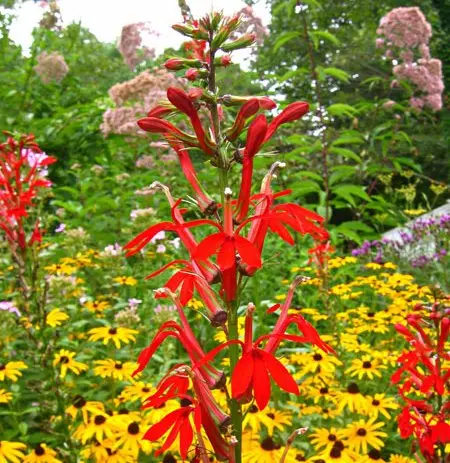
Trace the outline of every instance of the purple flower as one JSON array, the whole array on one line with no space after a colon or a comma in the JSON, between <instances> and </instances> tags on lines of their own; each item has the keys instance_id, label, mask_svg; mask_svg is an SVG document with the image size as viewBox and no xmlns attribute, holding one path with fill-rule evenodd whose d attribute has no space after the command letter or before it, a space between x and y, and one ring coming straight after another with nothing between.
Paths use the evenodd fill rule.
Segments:
<instances>
[{"instance_id":1,"label":"purple flower","mask_svg":"<svg viewBox=\"0 0 450 463\"><path fill-rule=\"evenodd\" d=\"M8 301L0 301L0 310L5 311L7 311L11 313L15 313L19 318L21 315L21 314L17 307L14 306L14 304Z\"/></svg>"},{"instance_id":2,"label":"purple flower","mask_svg":"<svg viewBox=\"0 0 450 463\"><path fill-rule=\"evenodd\" d=\"M61 223L61 225L60 223L56 229L55 228L55 233L60 233L64 231L66 227L67 226L63 223Z\"/></svg>"}]
</instances>

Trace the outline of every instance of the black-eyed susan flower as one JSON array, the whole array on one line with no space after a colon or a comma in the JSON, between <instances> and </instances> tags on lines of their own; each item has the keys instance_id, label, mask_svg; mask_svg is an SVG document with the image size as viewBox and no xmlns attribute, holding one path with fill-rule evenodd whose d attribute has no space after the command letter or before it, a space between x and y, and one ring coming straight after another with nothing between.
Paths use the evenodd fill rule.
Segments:
<instances>
[{"instance_id":1,"label":"black-eyed susan flower","mask_svg":"<svg viewBox=\"0 0 450 463\"><path fill-rule=\"evenodd\" d=\"M367 401L365 397L361 394L359 387L356 383L350 383L344 391L339 391L336 397L337 399L337 405L339 412L343 411L346 406L351 412L362 413L367 409Z\"/></svg>"},{"instance_id":2,"label":"black-eyed susan flower","mask_svg":"<svg viewBox=\"0 0 450 463\"><path fill-rule=\"evenodd\" d=\"M266 422L265 425L267 428L269 434L272 436L275 429L282 431L288 426L292 426L292 415L290 412L282 410L278 410L274 408L267 408L263 411L269 419L269 422Z\"/></svg>"},{"instance_id":3,"label":"black-eyed susan flower","mask_svg":"<svg viewBox=\"0 0 450 463\"><path fill-rule=\"evenodd\" d=\"M3 463L7 463L9 462L14 463L18 463L25 456L23 452L26 448L25 444L18 442L0 441L0 461Z\"/></svg>"},{"instance_id":4,"label":"black-eyed susan flower","mask_svg":"<svg viewBox=\"0 0 450 463\"><path fill-rule=\"evenodd\" d=\"M350 424L343 430L343 434L347 439L348 446L355 451L367 454L369 446L379 450L384 446L384 442L379 438L387 437L387 433L378 430L385 425L381 422L375 423L376 419L373 417L366 421L362 419Z\"/></svg>"},{"instance_id":5,"label":"black-eyed susan flower","mask_svg":"<svg viewBox=\"0 0 450 463\"><path fill-rule=\"evenodd\" d=\"M0 388L0 404L5 403L9 403L12 399L12 393Z\"/></svg>"},{"instance_id":6,"label":"black-eyed susan flower","mask_svg":"<svg viewBox=\"0 0 450 463\"><path fill-rule=\"evenodd\" d=\"M50 274L63 275L71 275L77 271L77 268L73 266L66 264L52 264L54 265L46 266L45 268Z\"/></svg>"},{"instance_id":7,"label":"black-eyed susan flower","mask_svg":"<svg viewBox=\"0 0 450 463\"><path fill-rule=\"evenodd\" d=\"M133 384L125 387L122 391L120 395L124 400L126 402L144 401L151 395L155 392L155 388L149 383L146 383L142 381L138 381Z\"/></svg>"},{"instance_id":8,"label":"black-eyed susan flower","mask_svg":"<svg viewBox=\"0 0 450 463\"><path fill-rule=\"evenodd\" d=\"M333 427L329 429L325 428L317 428L309 435L309 439L317 451L319 450L324 453L326 450L330 450L337 441L341 441L343 439L343 435L342 430L339 430Z\"/></svg>"},{"instance_id":9,"label":"black-eyed susan flower","mask_svg":"<svg viewBox=\"0 0 450 463\"><path fill-rule=\"evenodd\" d=\"M149 423L143 423L141 419L133 419L128 422L124 428L117 432L115 436L116 441L113 447L114 450L121 448L126 452L131 454L137 459L140 450L146 454L151 454L153 446L151 442L142 438L149 427Z\"/></svg>"},{"instance_id":10,"label":"black-eyed susan flower","mask_svg":"<svg viewBox=\"0 0 450 463\"><path fill-rule=\"evenodd\" d=\"M379 414L383 415L385 418L390 419L391 417L389 413L388 414L388 409L395 410L399 408L399 406L396 401L393 397L387 397L386 394L376 393L373 397L369 396L366 397L367 402L367 406L366 415L373 417L378 418Z\"/></svg>"},{"instance_id":11,"label":"black-eyed susan flower","mask_svg":"<svg viewBox=\"0 0 450 463\"><path fill-rule=\"evenodd\" d=\"M253 438L249 435L244 435L242 441L242 459L243 463L278 463L283 453L284 448L281 444L274 441L270 435L261 441L257 438L253 437ZM287 463L299 463L296 459L296 451L292 448L290 448L284 462Z\"/></svg>"},{"instance_id":12,"label":"black-eyed susan flower","mask_svg":"<svg viewBox=\"0 0 450 463\"><path fill-rule=\"evenodd\" d=\"M66 409L66 413L75 420L81 412L83 420L86 424L89 420L89 413L96 415L104 412L104 406L101 402L97 401L86 401L86 399L80 395L76 395L72 401L72 405Z\"/></svg>"},{"instance_id":13,"label":"black-eyed susan flower","mask_svg":"<svg viewBox=\"0 0 450 463\"><path fill-rule=\"evenodd\" d=\"M107 309L111 307L111 306L108 301L101 301L95 300L93 301L88 301L83 304L85 308L87 308L90 312L95 313L100 313Z\"/></svg>"},{"instance_id":14,"label":"black-eyed susan flower","mask_svg":"<svg viewBox=\"0 0 450 463\"><path fill-rule=\"evenodd\" d=\"M391 454L389 458L389 463L415 463L415 460L414 460L403 455L397 454Z\"/></svg>"},{"instance_id":15,"label":"black-eyed susan flower","mask_svg":"<svg viewBox=\"0 0 450 463\"><path fill-rule=\"evenodd\" d=\"M94 328L88 331L89 336L90 334L89 341L97 341L102 340L104 345L107 345L111 340L114 344L118 350L121 346L121 342L127 344L131 341L135 341L136 339L134 335L138 334L138 331L136 330L123 327L109 327L105 326L105 327Z\"/></svg>"},{"instance_id":16,"label":"black-eyed susan flower","mask_svg":"<svg viewBox=\"0 0 450 463\"><path fill-rule=\"evenodd\" d=\"M56 458L56 451L50 448L46 444L42 443L36 446L32 452L27 455L23 461L23 463L62 463L62 461Z\"/></svg>"},{"instance_id":17,"label":"black-eyed susan flower","mask_svg":"<svg viewBox=\"0 0 450 463\"><path fill-rule=\"evenodd\" d=\"M5 381L5 379L9 379L16 382L21 375L22 377L22 372L19 370L28 369L27 365L22 361L12 361L5 364L0 363L0 381Z\"/></svg>"},{"instance_id":18,"label":"black-eyed susan flower","mask_svg":"<svg viewBox=\"0 0 450 463\"><path fill-rule=\"evenodd\" d=\"M271 426L271 419L266 415L266 410L260 411L256 405L252 403L244 413L244 418L242 426L244 430L250 430L255 433L259 433L262 425L266 427Z\"/></svg>"},{"instance_id":19,"label":"black-eyed susan flower","mask_svg":"<svg viewBox=\"0 0 450 463\"><path fill-rule=\"evenodd\" d=\"M365 355L360 359L354 359L351 364L350 368L346 369L346 373L353 377L358 376L358 379L362 379L367 376L370 379L374 379L374 375L381 378L382 374L380 370L386 369L386 366L383 365L380 360L369 355Z\"/></svg>"},{"instance_id":20,"label":"black-eyed susan flower","mask_svg":"<svg viewBox=\"0 0 450 463\"><path fill-rule=\"evenodd\" d=\"M324 376L330 375L334 375L337 366L343 365L341 361L333 355L327 354L318 348L314 348L313 352L302 354L296 354L291 357L294 362L301 365L301 373L305 375L309 373L319 373Z\"/></svg>"},{"instance_id":21,"label":"black-eyed susan flower","mask_svg":"<svg viewBox=\"0 0 450 463\"><path fill-rule=\"evenodd\" d=\"M125 380L131 380L133 371L137 369L137 364L133 362L123 362L116 360L109 359L103 360L95 361L94 374L103 378L109 377L115 379L122 381Z\"/></svg>"},{"instance_id":22,"label":"black-eyed susan flower","mask_svg":"<svg viewBox=\"0 0 450 463\"><path fill-rule=\"evenodd\" d=\"M331 448L327 448L324 452L317 456L317 458L313 457L310 461L317 463L353 463L357 460L359 463L358 455L354 452L348 449L346 445L342 442L344 441L337 440Z\"/></svg>"},{"instance_id":23,"label":"black-eyed susan flower","mask_svg":"<svg viewBox=\"0 0 450 463\"><path fill-rule=\"evenodd\" d=\"M119 284L119 285L134 286L137 284L137 280L134 278L130 276L121 276L113 278L113 281Z\"/></svg>"},{"instance_id":24,"label":"black-eyed susan flower","mask_svg":"<svg viewBox=\"0 0 450 463\"><path fill-rule=\"evenodd\" d=\"M102 442L98 442L94 441L89 447L86 447L81 451L82 457L90 461L100 462L105 463L136 463L136 458L130 453L120 448L113 450L111 446L114 442L107 440Z\"/></svg>"},{"instance_id":25,"label":"black-eyed susan flower","mask_svg":"<svg viewBox=\"0 0 450 463\"><path fill-rule=\"evenodd\" d=\"M113 421L108 414L101 412L91 416L88 422L79 426L73 435L75 439L79 440L84 444L91 439L94 438L99 442L101 442L105 439L113 439L114 433L119 431L126 424L126 420L124 418L121 423L115 416Z\"/></svg>"},{"instance_id":26,"label":"black-eyed susan flower","mask_svg":"<svg viewBox=\"0 0 450 463\"><path fill-rule=\"evenodd\" d=\"M64 378L69 370L78 376L81 372L88 370L88 365L84 363L73 360L77 352L73 352L63 349L61 349L54 357L53 365L56 367L57 365L60 369L60 374L61 378Z\"/></svg>"},{"instance_id":27,"label":"black-eyed susan flower","mask_svg":"<svg viewBox=\"0 0 450 463\"><path fill-rule=\"evenodd\" d=\"M55 308L48 313L46 319L45 318L46 325L47 325L54 328L60 326L65 320L69 319L69 315L57 308Z\"/></svg>"},{"instance_id":28,"label":"black-eyed susan flower","mask_svg":"<svg viewBox=\"0 0 450 463\"><path fill-rule=\"evenodd\" d=\"M382 458L380 450L372 449L368 452L369 453L362 458L361 459L361 463L371 463L375 461L382 463L386 461Z\"/></svg>"}]
</instances>

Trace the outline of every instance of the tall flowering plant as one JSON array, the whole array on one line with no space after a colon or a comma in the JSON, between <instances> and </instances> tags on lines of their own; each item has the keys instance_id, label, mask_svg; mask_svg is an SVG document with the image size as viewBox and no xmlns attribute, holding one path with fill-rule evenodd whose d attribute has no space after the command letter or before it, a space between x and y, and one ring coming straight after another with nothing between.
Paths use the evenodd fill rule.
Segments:
<instances>
[{"instance_id":1,"label":"tall flowering plant","mask_svg":"<svg viewBox=\"0 0 450 463\"><path fill-rule=\"evenodd\" d=\"M137 374L145 368L162 342L169 337L175 338L187 352L189 363L173 367L161 381L156 391L146 402L146 407L160 407L170 399L181 399L181 407L169 413L159 422L153 424L143 438L156 442L165 436L157 455L170 448L179 436L179 453L184 460L195 444L196 461L209 461L205 451L205 437L209 440L216 457L221 460L240 463L242 452L242 404L253 402L261 411L269 404L272 389L271 378L284 392L299 394L298 386L286 367L276 356L281 342L300 343L310 342L326 352L332 352L332 348L322 341L314 327L301 315L288 313L296 288L303 279L299 276L292 282L284 304L273 306L268 313L280 312L272 331L253 339L253 320L257 309L251 302L246 310L244 335L241 340L238 328L238 309L243 302L241 297L245 284L263 265L262 254L267 235L274 234L290 245L294 244L293 232L311 235L319 243L328 240L322 217L294 203L281 202L291 191L274 192L271 185L276 171L284 166L282 162L275 162L265 176L257 193L252 192L254 159L264 148L281 125L295 121L307 113L308 103L294 102L270 120L263 112L276 109L276 103L268 97L242 97L220 94L216 85L216 68L230 65L232 51L250 46L255 40L254 34L234 35L240 24L240 17L227 17L214 12L200 20L175 25L174 29L191 39L185 46L191 55L187 58L171 58L165 64L166 68L174 71L185 70L187 79L198 84L187 91L177 88L168 88L166 98L137 123L143 131L160 134L178 155L182 172L192 187L197 206L204 218L187 221L181 199L175 199L165 185L156 181L152 186L164 192L171 206L171 219L149 227L129 242L125 247L129 256L139 253L160 231L176 233L187 252L188 259L172 261L149 275L150 279L175 267L165 285L154 293L157 298L171 298L177 309L178 320L167 321L160 327L152 341L139 355ZM206 353L183 311L195 292L201 298L208 310L211 326L222 328L228 340ZM191 158L198 151L202 152L217 169L219 190L216 197L206 190L199 180ZM214 356L225 349L229 358L229 372L222 371L213 365ZM180 129L171 122L170 115L183 114L189 121L191 131ZM222 410L211 391L217 387L225 391L229 410ZM230 170L241 165L240 184L230 185ZM228 125L225 108L237 107L237 117ZM211 231L203 240L196 235L199 229ZM287 334L291 326L298 328L294 334Z\"/></svg>"},{"instance_id":2,"label":"tall flowering plant","mask_svg":"<svg viewBox=\"0 0 450 463\"><path fill-rule=\"evenodd\" d=\"M448 446L450 442L450 404L448 392L450 381L450 357L449 350L450 320L450 309L448 299L441 302L437 301L430 306L417 305L415 312L408 315L406 321L406 325L398 324L394 327L408 342L411 347L398 358L399 367L390 380L398 386L398 390L405 403L401 412L398 417L398 422L401 438L414 437L416 446L422 455L416 454L417 462L437 463L450 461Z\"/></svg>"},{"instance_id":3,"label":"tall flowering plant","mask_svg":"<svg viewBox=\"0 0 450 463\"><path fill-rule=\"evenodd\" d=\"M27 263L30 259L29 253L35 249L35 244L42 242L42 236L39 219L30 213L36 206L35 200L40 191L50 187L51 183L47 178L47 166L55 162L56 158L48 156L42 152L37 144L33 135L23 135L17 138L9 135L6 142L0 144L0 227L6 242L18 271L18 278L24 302L25 309L32 291L26 277L27 271ZM31 270L30 274L35 275L35 271Z\"/></svg>"}]
</instances>

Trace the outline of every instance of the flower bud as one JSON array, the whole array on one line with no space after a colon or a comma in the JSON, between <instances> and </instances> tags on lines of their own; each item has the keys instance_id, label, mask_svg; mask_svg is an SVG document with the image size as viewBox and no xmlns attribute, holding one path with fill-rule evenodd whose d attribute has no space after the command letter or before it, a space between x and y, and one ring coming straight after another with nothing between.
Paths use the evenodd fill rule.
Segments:
<instances>
[{"instance_id":1,"label":"flower bud","mask_svg":"<svg viewBox=\"0 0 450 463\"><path fill-rule=\"evenodd\" d=\"M195 68L199 68L202 66L202 62L198 60L194 59L176 58L171 58L164 63L165 68L169 70L176 71L186 68L192 67Z\"/></svg>"},{"instance_id":2,"label":"flower bud","mask_svg":"<svg viewBox=\"0 0 450 463\"><path fill-rule=\"evenodd\" d=\"M200 74L199 70L194 68L191 68L187 70L185 74L185 78L189 80L189 81L193 81L197 80Z\"/></svg>"},{"instance_id":3,"label":"flower bud","mask_svg":"<svg viewBox=\"0 0 450 463\"><path fill-rule=\"evenodd\" d=\"M193 37L194 29L192 27L185 24L175 24L171 26L173 27L172 28L183 35L190 37Z\"/></svg>"},{"instance_id":4,"label":"flower bud","mask_svg":"<svg viewBox=\"0 0 450 463\"><path fill-rule=\"evenodd\" d=\"M254 33L248 33L250 34L245 34L241 37L237 39L230 42L224 44L220 47L223 51L227 51L227 52L236 50L248 47L255 43L256 37Z\"/></svg>"}]
</instances>

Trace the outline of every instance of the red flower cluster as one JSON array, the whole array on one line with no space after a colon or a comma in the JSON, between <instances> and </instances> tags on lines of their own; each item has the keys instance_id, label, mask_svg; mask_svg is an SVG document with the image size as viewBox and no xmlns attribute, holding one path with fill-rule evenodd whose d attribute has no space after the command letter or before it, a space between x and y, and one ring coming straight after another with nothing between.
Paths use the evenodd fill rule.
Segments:
<instances>
[{"instance_id":1,"label":"red flower cluster","mask_svg":"<svg viewBox=\"0 0 450 463\"><path fill-rule=\"evenodd\" d=\"M11 249L15 250L17 246L23 251L29 245L42 240L39 228L39 221L36 220L30 237L27 244L26 232L23 219L28 216L28 209L34 206L33 201L41 188L47 188L51 186L51 182L46 179L46 167L57 160L48 156L40 150L32 135L24 136L16 140L10 136L5 143L0 144L0 227L4 232Z\"/></svg>"},{"instance_id":2,"label":"red flower cluster","mask_svg":"<svg viewBox=\"0 0 450 463\"><path fill-rule=\"evenodd\" d=\"M246 36L230 40L232 32L239 26L239 18L229 18L213 13L200 21L176 26L176 30L194 39L189 47L189 58L173 58L166 62L166 68L173 70L187 69L188 80L204 79L202 87L194 87L189 92L176 88L168 88L167 98L137 123L142 130L162 135L178 156L183 173L191 186L198 206L205 218L185 221L180 199L175 201L167 187L156 181L152 186L164 191L171 207L172 219L151 226L125 245L128 257L138 253L161 231L176 232L188 255L187 259L174 260L147 276L150 280L173 266L178 266L155 297L171 297L176 305L180 323L170 321L163 324L150 344L139 356L137 373L144 369L161 343L168 337L176 338L186 351L191 364L176 367L162 380L156 393L148 399L146 406L156 407L173 398L181 399L182 407L151 427L144 438L154 441L169 433L159 453L169 448L176 438L180 436L180 454L184 459L195 435L201 443L201 427L205 431L218 458L239 461L239 443L230 445L231 435L223 435L232 419L237 434L232 437L238 442L240 438L237 422L243 416L233 412L239 404L254 399L261 410L267 406L271 393L271 379L285 392L299 394L298 386L286 367L274 356L282 341L313 343L326 352L332 352L331 348L321 340L317 332L300 314L289 316L288 311L300 278L294 280L273 331L253 341L253 305L249 305L245 325L245 342L240 341L236 332L237 310L244 281L263 266L262 252L268 234L273 233L290 245L294 245L293 232L312 235L318 243L329 240L321 216L296 204L279 201L291 191L273 192L271 184L277 170L285 165L276 161L264 178L259 193L252 194L253 166L254 158L271 139L280 126L297 120L308 112L308 104L302 101L291 104L269 121L262 111L276 109L276 103L267 97L239 97L216 94L214 68L229 64L228 55L217 57L219 49L225 53L247 46L254 38ZM196 292L203 302L213 326L221 326L229 339L208 353L204 352L184 313L184 308ZM214 357L225 348L229 348L231 368L230 418L222 411L211 393L211 389L226 387L225 374L211 365ZM220 171L221 189L214 200L205 190L199 180L191 158L201 151ZM243 164L237 200L227 182L228 171L236 164ZM192 130L181 130L166 118L176 113L186 116ZM228 128L224 127L227 116L224 106L239 106L237 114ZM213 231L201 240L195 234L199 228ZM286 334L290 326L296 326L302 335ZM239 358L239 346L243 350Z\"/></svg>"},{"instance_id":3,"label":"red flower cluster","mask_svg":"<svg viewBox=\"0 0 450 463\"><path fill-rule=\"evenodd\" d=\"M406 438L414 436L417 440L421 452L428 463L444 461L441 451L444 445L450 443L450 402L448 398L448 391L450 376L448 345L450 330L450 307L436 301L432 306L428 307L418 305L415 312L407 316L407 325L397 324L394 328L410 343L410 349L398 358L400 366L391 378L392 383L399 384L398 389L400 394L406 403L399 416L398 421L401 437Z\"/></svg>"}]
</instances>

